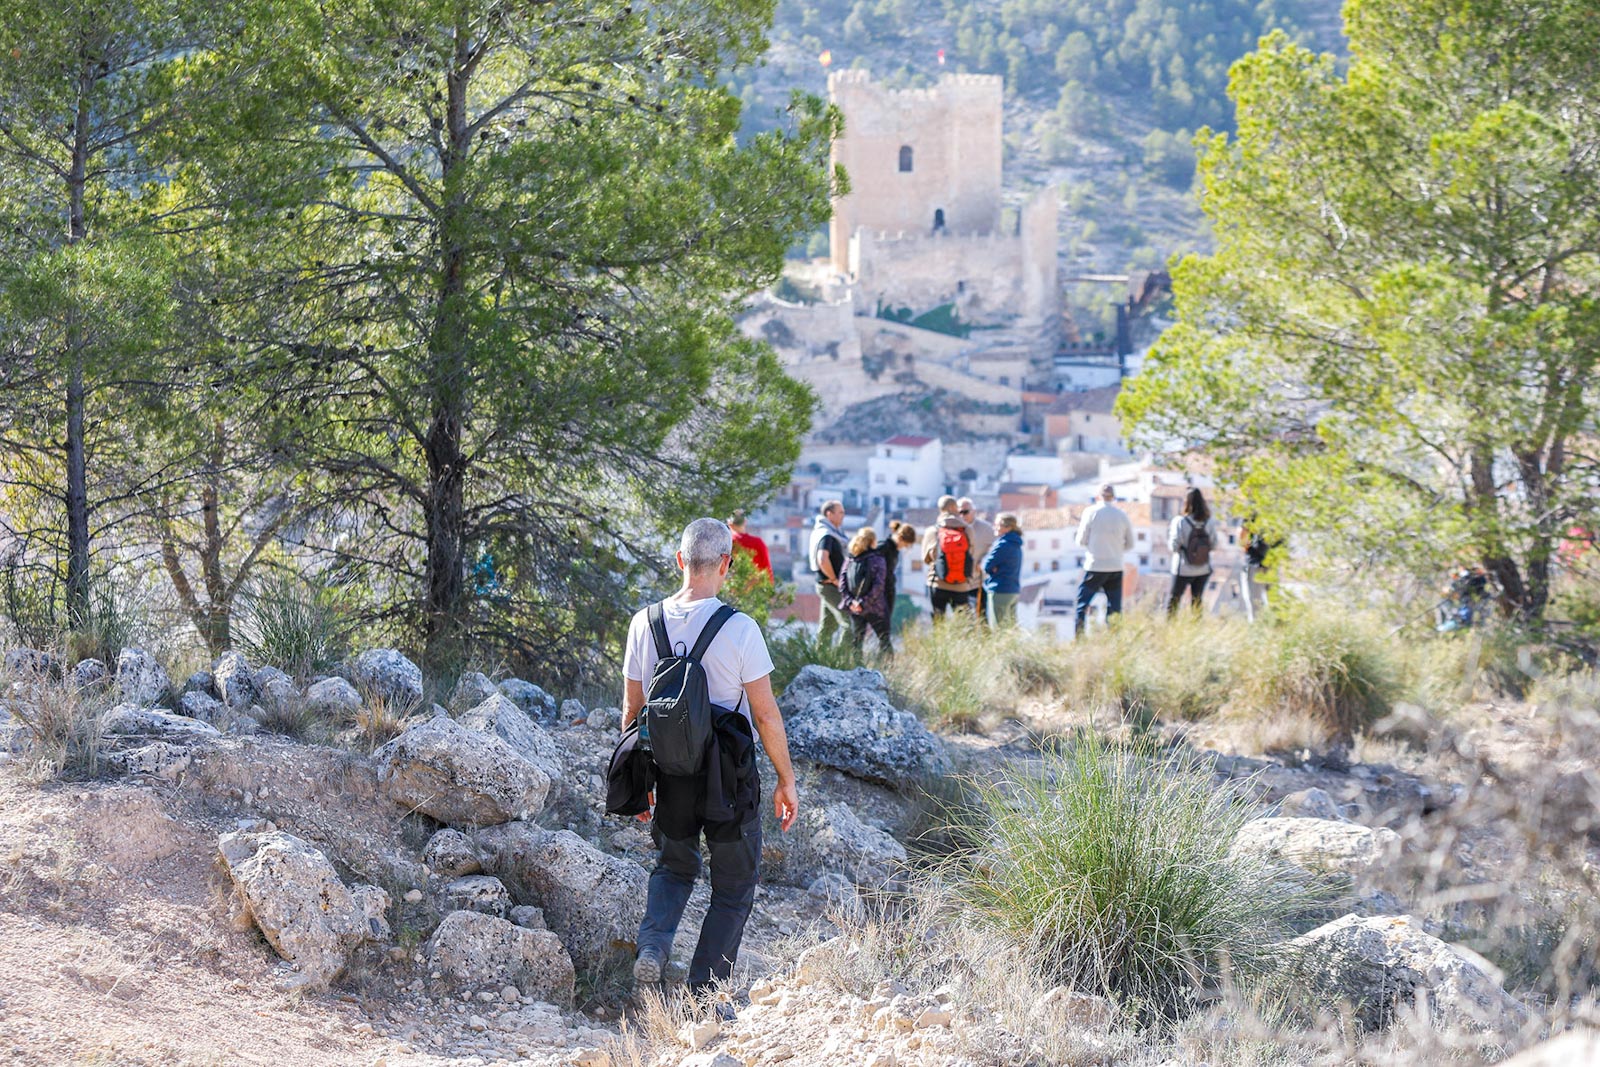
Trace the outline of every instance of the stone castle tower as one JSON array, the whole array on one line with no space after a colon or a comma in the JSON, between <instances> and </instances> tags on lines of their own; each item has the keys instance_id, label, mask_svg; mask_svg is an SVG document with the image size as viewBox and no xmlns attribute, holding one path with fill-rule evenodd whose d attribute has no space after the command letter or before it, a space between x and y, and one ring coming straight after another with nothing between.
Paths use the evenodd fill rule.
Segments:
<instances>
[{"instance_id":1,"label":"stone castle tower","mask_svg":"<svg viewBox=\"0 0 1600 1067\"><path fill-rule=\"evenodd\" d=\"M851 193L835 202L830 234L832 263L842 273L848 273L850 237L861 227L888 234L922 235L940 232L983 236L995 232L1000 223L1003 143L1002 138L1003 79L995 75L945 74L932 89L888 90L874 83L866 70L832 72L828 81L830 98L845 114L844 135L832 144L832 162L843 165L851 179Z\"/></svg>"}]
</instances>

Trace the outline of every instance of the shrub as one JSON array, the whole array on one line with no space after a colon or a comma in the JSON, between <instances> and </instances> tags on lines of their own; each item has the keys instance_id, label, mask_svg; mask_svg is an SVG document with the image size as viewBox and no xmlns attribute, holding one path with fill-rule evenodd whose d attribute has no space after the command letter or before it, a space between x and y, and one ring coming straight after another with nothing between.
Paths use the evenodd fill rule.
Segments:
<instances>
[{"instance_id":1,"label":"shrub","mask_svg":"<svg viewBox=\"0 0 1600 1067\"><path fill-rule=\"evenodd\" d=\"M780 693L806 665L816 664L827 667L847 670L862 666L865 662L860 652L846 636L824 643L811 631L803 627L793 627L780 632L769 640L769 651L774 663L772 678L775 693Z\"/></svg>"},{"instance_id":2,"label":"shrub","mask_svg":"<svg viewBox=\"0 0 1600 1067\"><path fill-rule=\"evenodd\" d=\"M1375 627L1345 614L1299 609L1276 613L1265 634L1272 640L1253 645L1235 670L1244 705L1259 713L1283 709L1315 721L1329 736L1346 742L1387 713L1405 691L1396 655Z\"/></svg>"},{"instance_id":3,"label":"shrub","mask_svg":"<svg viewBox=\"0 0 1600 1067\"><path fill-rule=\"evenodd\" d=\"M1042 969L1067 985L1116 998L1139 1013L1177 1014L1191 1004L1196 989L1229 973L1242 976L1268 972L1273 945L1290 934L1289 919L1308 903L1262 862L1228 856L1235 832L1255 813L1239 794L1215 789L1208 769L1146 746L1111 744L1088 732L1064 753L1047 756L1039 773L975 786L981 815L961 830L967 847L954 861L949 882L973 912L1001 933L1030 948Z\"/></svg>"},{"instance_id":4,"label":"shrub","mask_svg":"<svg viewBox=\"0 0 1600 1067\"><path fill-rule=\"evenodd\" d=\"M262 579L249 598L233 643L255 662L273 665L302 680L341 661L347 651L351 625L340 602L338 588L314 579L302 580L290 574L276 573Z\"/></svg>"},{"instance_id":5,"label":"shrub","mask_svg":"<svg viewBox=\"0 0 1600 1067\"><path fill-rule=\"evenodd\" d=\"M93 778L99 771L104 732L103 723L109 700L108 696L86 692L66 684L31 674L21 679L0 678L5 684L0 687L11 696L0 712L9 709L10 715L26 729L31 737L30 762L36 771L46 777Z\"/></svg>"}]
</instances>

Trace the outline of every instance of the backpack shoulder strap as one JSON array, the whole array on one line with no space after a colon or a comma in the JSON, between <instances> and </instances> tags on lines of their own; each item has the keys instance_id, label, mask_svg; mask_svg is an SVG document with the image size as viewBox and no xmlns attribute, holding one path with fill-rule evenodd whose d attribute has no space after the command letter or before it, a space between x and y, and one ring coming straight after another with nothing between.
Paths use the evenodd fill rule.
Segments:
<instances>
[{"instance_id":1,"label":"backpack shoulder strap","mask_svg":"<svg viewBox=\"0 0 1600 1067\"><path fill-rule=\"evenodd\" d=\"M665 628L663 602L654 602L647 610L647 618L659 659L666 659L672 657L671 645Z\"/></svg>"},{"instance_id":2,"label":"backpack shoulder strap","mask_svg":"<svg viewBox=\"0 0 1600 1067\"><path fill-rule=\"evenodd\" d=\"M726 622L739 613L736 608L725 604L720 606L703 628L689 656L697 663L701 661L712 641Z\"/></svg>"}]
</instances>

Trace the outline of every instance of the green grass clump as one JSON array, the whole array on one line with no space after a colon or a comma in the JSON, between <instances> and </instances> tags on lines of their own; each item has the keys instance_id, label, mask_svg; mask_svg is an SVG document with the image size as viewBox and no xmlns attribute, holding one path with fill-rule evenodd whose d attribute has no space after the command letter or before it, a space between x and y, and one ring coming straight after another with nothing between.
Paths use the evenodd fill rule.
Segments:
<instances>
[{"instance_id":1,"label":"green grass clump","mask_svg":"<svg viewBox=\"0 0 1600 1067\"><path fill-rule=\"evenodd\" d=\"M29 736L27 761L32 770L42 778L92 778L100 772L105 733L103 720L110 705L109 694L83 691L69 683L29 673L16 679L0 673L0 690L9 694L6 705L0 708L0 718L6 715L23 726Z\"/></svg>"},{"instance_id":2,"label":"green grass clump","mask_svg":"<svg viewBox=\"0 0 1600 1067\"><path fill-rule=\"evenodd\" d=\"M1040 772L995 783L976 783L977 815L962 830L966 844L947 880L971 911L1006 936L1028 946L1042 968L1063 984L1114 998L1140 1014L1176 1015L1192 1005L1197 991L1222 979L1270 972L1272 948L1291 934L1289 919L1307 903L1267 863L1228 855L1235 833L1254 813L1240 796L1214 788L1208 769L1141 745L1108 743L1087 732L1065 753L1047 756Z\"/></svg>"},{"instance_id":3,"label":"green grass clump","mask_svg":"<svg viewBox=\"0 0 1600 1067\"><path fill-rule=\"evenodd\" d=\"M825 643L819 640L815 633L803 627L791 627L769 640L768 647L774 666L772 677L774 692L780 694L783 690L805 666L814 664L832 668L847 670L863 666L865 661L860 651L856 649L847 635L835 635L836 639Z\"/></svg>"},{"instance_id":4,"label":"green grass clump","mask_svg":"<svg viewBox=\"0 0 1600 1067\"><path fill-rule=\"evenodd\" d=\"M254 663L272 665L301 680L341 662L347 652L351 625L333 588L285 574L273 574L263 578L249 598L246 610L233 642Z\"/></svg>"}]
</instances>

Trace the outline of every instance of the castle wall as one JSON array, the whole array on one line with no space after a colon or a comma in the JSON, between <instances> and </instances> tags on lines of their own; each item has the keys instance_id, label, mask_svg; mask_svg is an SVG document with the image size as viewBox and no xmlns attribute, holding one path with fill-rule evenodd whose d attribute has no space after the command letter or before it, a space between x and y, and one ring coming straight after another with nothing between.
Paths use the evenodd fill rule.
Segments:
<instances>
[{"instance_id":1,"label":"castle wall","mask_svg":"<svg viewBox=\"0 0 1600 1067\"><path fill-rule=\"evenodd\" d=\"M960 232L992 233L999 221L1002 160L1002 78L988 75L944 75L933 89L889 90L875 84L865 70L838 71L829 76L829 95L844 114L845 132L832 146L832 161L846 169L852 192L836 201L831 228L832 257L837 270L848 271L848 240L858 227L890 232L927 233L933 230L936 211L942 211L946 228ZM911 148L911 171L900 171L901 148Z\"/></svg>"}]
</instances>

